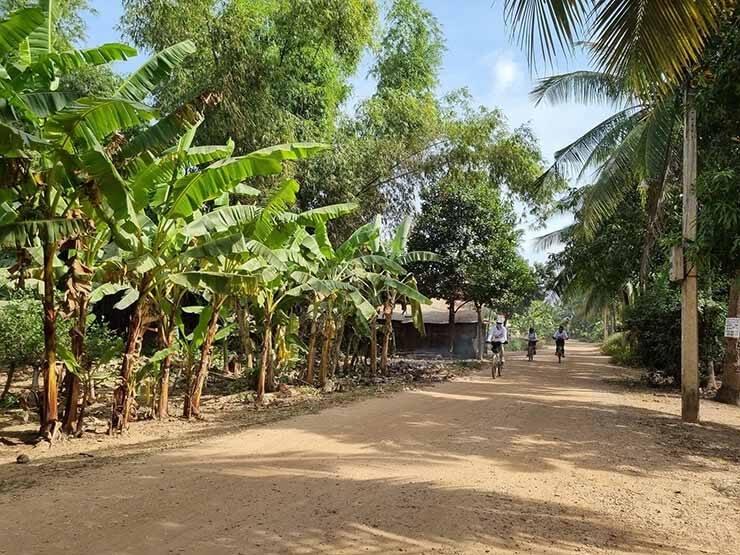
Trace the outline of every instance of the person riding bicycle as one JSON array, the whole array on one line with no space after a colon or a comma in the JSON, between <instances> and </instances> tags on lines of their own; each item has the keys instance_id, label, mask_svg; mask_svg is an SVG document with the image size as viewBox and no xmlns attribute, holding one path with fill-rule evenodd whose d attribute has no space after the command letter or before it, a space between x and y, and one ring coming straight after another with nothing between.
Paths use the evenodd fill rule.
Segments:
<instances>
[{"instance_id":1,"label":"person riding bicycle","mask_svg":"<svg viewBox=\"0 0 740 555\"><path fill-rule=\"evenodd\" d=\"M557 332L553 336L554 341L555 339L556 345L556 353L558 348L564 358L565 356L565 341L568 340L568 333L564 330L564 326L560 325Z\"/></svg>"},{"instance_id":2,"label":"person riding bicycle","mask_svg":"<svg viewBox=\"0 0 740 555\"><path fill-rule=\"evenodd\" d=\"M533 355L536 355L536 348L538 339L537 336L535 329L532 327L529 328L528 337L528 346L533 348Z\"/></svg>"},{"instance_id":3,"label":"person riding bicycle","mask_svg":"<svg viewBox=\"0 0 740 555\"><path fill-rule=\"evenodd\" d=\"M494 327L489 332L487 340L492 346L493 354L501 352L501 361L504 362L504 350L503 345L508 342L508 333L502 318L498 318Z\"/></svg>"}]
</instances>

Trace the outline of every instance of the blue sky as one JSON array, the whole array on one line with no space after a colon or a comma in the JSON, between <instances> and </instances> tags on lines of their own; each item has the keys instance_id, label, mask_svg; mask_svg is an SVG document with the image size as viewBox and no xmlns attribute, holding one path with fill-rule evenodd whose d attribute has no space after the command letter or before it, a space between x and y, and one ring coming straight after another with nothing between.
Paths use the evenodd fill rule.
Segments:
<instances>
[{"instance_id":1,"label":"blue sky","mask_svg":"<svg viewBox=\"0 0 740 555\"><path fill-rule=\"evenodd\" d=\"M537 136L546 159L552 159L553 153L611 114L609 106L592 106L570 105L535 107L529 98L529 93L538 76L531 74L523 54L511 37L503 19L503 0L421 0L423 4L436 16L443 28L447 41L447 47L440 82L442 92L467 86L477 102L486 106L502 108L512 126L529 123ZM88 16L88 43L92 45L123 40L116 28L122 12L121 0L93 0L92 4L99 13ZM554 229L567 222L568 218L561 218L550 223L546 230L535 230L524 222L525 240L521 251L532 261L544 259L545 254L533 249L532 239L550 229ZM355 99L372 94L373 83L366 78L367 62L361 68L355 80ZM587 68L586 60L580 58L554 68L554 72ZM133 60L119 65L119 71L126 71L136 66L139 61Z\"/></svg>"}]
</instances>

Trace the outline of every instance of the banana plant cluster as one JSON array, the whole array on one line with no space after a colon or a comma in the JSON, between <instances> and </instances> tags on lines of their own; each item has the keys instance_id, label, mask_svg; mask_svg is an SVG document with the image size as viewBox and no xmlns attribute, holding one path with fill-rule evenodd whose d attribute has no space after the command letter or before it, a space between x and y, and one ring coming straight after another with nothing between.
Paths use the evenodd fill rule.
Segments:
<instances>
[{"instance_id":1,"label":"banana plant cluster","mask_svg":"<svg viewBox=\"0 0 740 555\"><path fill-rule=\"evenodd\" d=\"M403 266L404 262L433 259L430 253L405 253L406 221L391 242L383 244L379 219L363 226L335 249L329 238L329 222L357 209L347 203L296 213L292 211L299 185L293 179L282 179L286 164L319 155L327 146L307 143L276 146L234 157L234 144L203 146L194 141L206 107L219 99L206 93L169 114L160 114L145 101L195 49L187 40L158 53L125 80L111 97L79 97L58 89L61 77L84 66L104 64L134 56L137 51L119 43L92 49L61 51L55 49L53 0L43 0L38 7L18 10L0 24L0 245L18 256L13 269L20 281L36 278L43 286L45 351L41 432L53 438L60 423L69 434L79 430L78 400L83 379L84 342L90 307L108 295L117 295L116 308L130 312L111 417L111 431L126 429L140 383L149 374L157 377L158 414L166 416L172 360L185 361L184 416L197 416L215 342L226 339L236 325L247 361L253 361L259 344L257 391L259 400L275 385L275 376L298 351L302 329L308 329L306 381L313 383L318 337L322 336L319 383L323 385L339 359L345 334L358 342L369 336L374 350L379 306L394 306L398 298L407 299L417 316L419 304L427 302ZM71 352L56 347L56 324L60 307L62 316L73 319ZM144 365L139 357L146 332L155 332L160 349ZM58 419L58 356L63 364L66 402L63 422ZM274 186L268 194L246 183L253 178ZM194 330L188 324L188 312L199 316ZM386 336L383 365L387 364Z\"/></svg>"}]
</instances>

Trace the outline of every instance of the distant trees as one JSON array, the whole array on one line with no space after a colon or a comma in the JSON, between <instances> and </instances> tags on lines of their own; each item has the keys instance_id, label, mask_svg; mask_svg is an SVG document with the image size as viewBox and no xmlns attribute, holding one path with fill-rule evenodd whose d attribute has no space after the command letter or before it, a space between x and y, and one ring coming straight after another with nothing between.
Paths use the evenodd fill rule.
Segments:
<instances>
[{"instance_id":1,"label":"distant trees","mask_svg":"<svg viewBox=\"0 0 740 555\"><path fill-rule=\"evenodd\" d=\"M420 290L429 296L445 299L450 309L451 351L454 347L455 306L460 301L474 302L482 325L482 305L509 313L521 302L525 304L536 289L535 275L517 251L519 236L512 200L526 196L541 167L539 153L525 130L508 131L498 112L467 111L465 116L450 124L444 141L426 162L424 177L427 181L421 193L421 212L416 220L410 243L413 250L439 249L440 259L415 271Z\"/></svg>"}]
</instances>

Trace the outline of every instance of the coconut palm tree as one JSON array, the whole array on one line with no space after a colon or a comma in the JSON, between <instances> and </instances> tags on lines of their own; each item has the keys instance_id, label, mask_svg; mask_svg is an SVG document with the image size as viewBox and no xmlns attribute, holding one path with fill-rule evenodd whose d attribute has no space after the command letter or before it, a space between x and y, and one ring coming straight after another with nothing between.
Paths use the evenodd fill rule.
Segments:
<instances>
[{"instance_id":1,"label":"coconut palm tree","mask_svg":"<svg viewBox=\"0 0 740 555\"><path fill-rule=\"evenodd\" d=\"M683 140L684 242L694 241L696 234L696 114L691 76L693 68L700 58L709 37L716 31L727 11L737 5L735 0L552 0L506 0L505 12L528 55L531 66L541 59L550 62L559 51L570 51L578 41L587 43L592 62L598 71L618 77L641 96L656 95L664 101L682 90L684 129ZM684 335L682 350L683 393L682 416L685 421L697 422L699 412L698 367L697 280L695 268L693 264L682 281L682 316ZM623 150L634 150L640 132L625 136ZM650 148L651 153L661 151Z\"/></svg>"}]
</instances>

